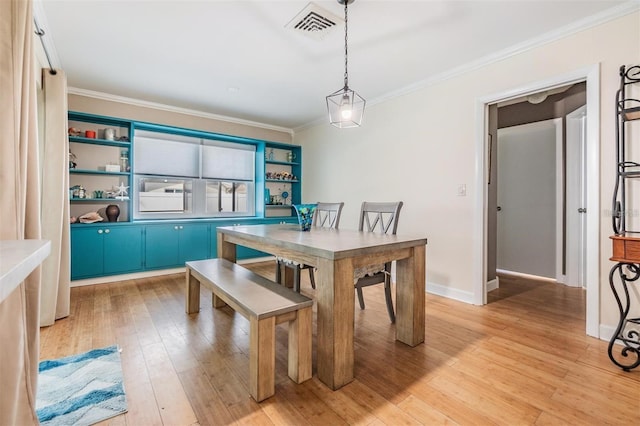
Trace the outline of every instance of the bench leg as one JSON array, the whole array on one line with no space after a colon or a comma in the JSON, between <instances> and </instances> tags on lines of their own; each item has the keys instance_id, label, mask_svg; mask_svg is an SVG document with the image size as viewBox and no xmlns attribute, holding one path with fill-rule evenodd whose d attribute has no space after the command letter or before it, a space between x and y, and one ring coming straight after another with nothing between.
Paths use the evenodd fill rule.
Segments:
<instances>
[{"instance_id":1,"label":"bench leg","mask_svg":"<svg viewBox=\"0 0 640 426\"><path fill-rule=\"evenodd\" d=\"M298 310L296 319L289 322L288 361L288 374L291 379L297 383L302 383L312 377L312 308L309 307Z\"/></svg>"},{"instance_id":2,"label":"bench leg","mask_svg":"<svg viewBox=\"0 0 640 426\"><path fill-rule=\"evenodd\" d=\"M212 306L215 308L220 308L226 306L226 303L212 292Z\"/></svg>"},{"instance_id":3,"label":"bench leg","mask_svg":"<svg viewBox=\"0 0 640 426\"><path fill-rule=\"evenodd\" d=\"M259 402L275 394L275 317L259 320L251 317L250 322L250 365L249 384L251 396L258 402Z\"/></svg>"},{"instance_id":4,"label":"bench leg","mask_svg":"<svg viewBox=\"0 0 640 426\"><path fill-rule=\"evenodd\" d=\"M192 275L189 266L186 269L186 285L185 289L186 293L185 298L185 309L186 313L190 314L199 312L200 296L200 282Z\"/></svg>"}]
</instances>

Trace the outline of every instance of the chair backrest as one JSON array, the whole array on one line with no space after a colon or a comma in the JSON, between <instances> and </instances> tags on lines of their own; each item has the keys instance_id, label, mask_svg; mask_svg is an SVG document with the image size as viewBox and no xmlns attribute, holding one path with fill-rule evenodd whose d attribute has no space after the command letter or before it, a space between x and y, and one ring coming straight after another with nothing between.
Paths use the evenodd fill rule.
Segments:
<instances>
[{"instance_id":1,"label":"chair backrest","mask_svg":"<svg viewBox=\"0 0 640 426\"><path fill-rule=\"evenodd\" d=\"M397 202L362 202L359 224L359 231L377 232L383 234L391 233L396 235L400 210L403 205L403 201Z\"/></svg>"},{"instance_id":2,"label":"chair backrest","mask_svg":"<svg viewBox=\"0 0 640 426\"><path fill-rule=\"evenodd\" d=\"M318 202L315 211L313 221L313 226L338 229L342 209L345 202L335 203Z\"/></svg>"}]
</instances>

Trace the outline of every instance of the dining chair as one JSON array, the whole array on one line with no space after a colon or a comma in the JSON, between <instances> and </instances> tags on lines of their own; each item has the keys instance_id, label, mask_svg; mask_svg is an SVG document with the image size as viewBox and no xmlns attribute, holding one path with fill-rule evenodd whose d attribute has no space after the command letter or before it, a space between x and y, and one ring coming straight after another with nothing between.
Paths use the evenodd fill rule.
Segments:
<instances>
[{"instance_id":1,"label":"dining chair","mask_svg":"<svg viewBox=\"0 0 640 426\"><path fill-rule=\"evenodd\" d=\"M361 208L358 230L368 232L374 232L384 234L396 234L400 211L403 205L402 201L397 202L363 202ZM357 292L360 308L365 310L365 306L362 288L365 287L378 284L384 284L384 289L387 308L391 322L395 324L395 315L391 292L391 268L392 262L388 262L383 264L376 264L364 267L356 268L354 272L354 284Z\"/></svg>"},{"instance_id":2,"label":"dining chair","mask_svg":"<svg viewBox=\"0 0 640 426\"><path fill-rule=\"evenodd\" d=\"M332 203L322 202L318 202L316 206L312 223L312 227L333 228L338 229L340 220L341 212L345 202ZM308 269L312 288L316 289L314 271L316 267L304 264L296 264L291 260L283 258L277 258L276 271L276 282L282 283L282 267L289 267L294 268L293 281L294 290L300 292L300 271L303 269Z\"/></svg>"}]
</instances>

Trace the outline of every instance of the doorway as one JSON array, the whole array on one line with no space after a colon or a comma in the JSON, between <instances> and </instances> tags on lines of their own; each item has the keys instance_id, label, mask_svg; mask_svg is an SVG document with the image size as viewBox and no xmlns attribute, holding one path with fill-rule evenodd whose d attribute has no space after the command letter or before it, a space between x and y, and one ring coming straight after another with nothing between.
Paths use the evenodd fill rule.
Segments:
<instances>
[{"instance_id":1,"label":"doorway","mask_svg":"<svg viewBox=\"0 0 640 426\"><path fill-rule=\"evenodd\" d=\"M487 304L488 270L487 260L488 256L489 192L487 183L490 175L492 137L490 137L489 110L492 105L525 96L581 82L586 82L587 91L584 165L587 176L584 189L586 196L585 207L589 214L585 215L586 231L584 238L584 255L586 266L584 285L586 289L586 334L599 338L599 219L599 112L600 108L599 91L599 65L595 65L567 74L478 99L477 103L476 184L478 189L474 209L475 230L474 235L474 304Z\"/></svg>"},{"instance_id":2,"label":"doorway","mask_svg":"<svg viewBox=\"0 0 640 426\"><path fill-rule=\"evenodd\" d=\"M563 224L562 218L563 204L562 118L556 118L497 129L497 178L495 182L497 187L496 222L496 271L501 274L530 275L556 281L563 282L562 275L563 252L562 248Z\"/></svg>"}]
</instances>

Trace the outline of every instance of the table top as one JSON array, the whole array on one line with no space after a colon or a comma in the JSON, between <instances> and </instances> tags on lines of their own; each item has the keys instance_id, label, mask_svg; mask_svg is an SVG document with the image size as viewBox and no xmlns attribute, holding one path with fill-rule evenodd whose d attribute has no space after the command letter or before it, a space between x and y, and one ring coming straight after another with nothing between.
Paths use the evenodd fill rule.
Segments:
<instances>
[{"instance_id":1,"label":"table top","mask_svg":"<svg viewBox=\"0 0 640 426\"><path fill-rule=\"evenodd\" d=\"M49 255L51 245L49 240L0 240L0 303L5 300L18 285Z\"/></svg>"},{"instance_id":2,"label":"table top","mask_svg":"<svg viewBox=\"0 0 640 426\"><path fill-rule=\"evenodd\" d=\"M309 231L300 231L299 225L289 224L277 224L273 225L253 225L218 227L217 231L240 240L261 242L285 249L302 250L315 256L330 259L339 259L380 251L413 247L427 244L427 238L421 235L399 234L394 235L352 230L314 227Z\"/></svg>"}]
</instances>

